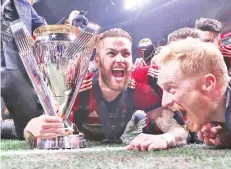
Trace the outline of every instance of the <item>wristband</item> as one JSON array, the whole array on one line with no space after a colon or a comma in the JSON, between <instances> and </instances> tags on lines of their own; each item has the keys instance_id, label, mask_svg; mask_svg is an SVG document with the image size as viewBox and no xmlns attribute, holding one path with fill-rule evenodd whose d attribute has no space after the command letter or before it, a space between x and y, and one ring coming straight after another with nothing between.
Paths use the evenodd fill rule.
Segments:
<instances>
[{"instance_id":1,"label":"wristband","mask_svg":"<svg viewBox=\"0 0 231 169\"><path fill-rule=\"evenodd\" d=\"M176 146L175 139L171 134L167 133L163 134L162 133L161 138L162 138L167 141L167 147L170 148L175 147Z\"/></svg>"}]
</instances>

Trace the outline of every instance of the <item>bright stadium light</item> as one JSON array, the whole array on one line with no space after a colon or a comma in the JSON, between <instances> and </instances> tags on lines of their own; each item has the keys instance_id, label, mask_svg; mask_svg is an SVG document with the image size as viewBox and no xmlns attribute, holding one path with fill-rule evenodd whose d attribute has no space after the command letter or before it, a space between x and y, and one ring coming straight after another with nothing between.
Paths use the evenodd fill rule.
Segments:
<instances>
[{"instance_id":1,"label":"bright stadium light","mask_svg":"<svg viewBox=\"0 0 231 169\"><path fill-rule=\"evenodd\" d=\"M143 4L147 2L147 0L125 0L125 3L124 8L127 10L133 10L138 8L142 6Z\"/></svg>"}]
</instances>

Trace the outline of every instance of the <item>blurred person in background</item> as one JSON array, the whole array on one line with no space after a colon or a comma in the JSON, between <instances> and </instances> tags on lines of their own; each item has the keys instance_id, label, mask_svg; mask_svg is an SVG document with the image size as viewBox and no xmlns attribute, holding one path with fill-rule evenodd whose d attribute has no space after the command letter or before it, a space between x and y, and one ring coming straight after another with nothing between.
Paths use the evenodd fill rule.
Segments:
<instances>
[{"instance_id":1,"label":"blurred person in background","mask_svg":"<svg viewBox=\"0 0 231 169\"><path fill-rule=\"evenodd\" d=\"M139 56L136 60L134 64L136 66L143 66L150 65L150 62L152 58L154 55L155 51L154 46L152 42L149 38L145 38L140 40L138 45L137 47L137 51Z\"/></svg>"},{"instance_id":2,"label":"blurred person in background","mask_svg":"<svg viewBox=\"0 0 231 169\"><path fill-rule=\"evenodd\" d=\"M89 12L85 11L81 10L82 11L76 10L72 11L68 16L62 18L58 23L59 24L71 25L77 27L81 30L82 30L88 25L88 21L89 23L87 16L86 18L86 14Z\"/></svg>"},{"instance_id":3,"label":"blurred person in background","mask_svg":"<svg viewBox=\"0 0 231 169\"><path fill-rule=\"evenodd\" d=\"M31 34L37 28L46 24L42 18L38 16L38 15L31 5L27 0L2 0L1 3L1 20L2 18L1 25L1 95L8 110L10 114L14 121L5 120L1 120L1 134L2 138L10 135L14 138L23 139L23 130L27 123L31 118L36 117L42 114L42 109L38 101L38 99L31 84L19 55L17 47L10 29L10 23L20 18L24 23L26 27Z\"/></svg>"},{"instance_id":4,"label":"blurred person in background","mask_svg":"<svg viewBox=\"0 0 231 169\"><path fill-rule=\"evenodd\" d=\"M209 18L201 18L197 20L196 19L195 28L196 28L202 31L201 38L201 40L205 42L209 42L213 43L218 46L220 50L224 57L225 62L227 66L227 67L229 71L231 67L230 62L231 52L227 50L222 46L221 41L221 34L223 27L223 25L217 20Z\"/></svg>"}]
</instances>

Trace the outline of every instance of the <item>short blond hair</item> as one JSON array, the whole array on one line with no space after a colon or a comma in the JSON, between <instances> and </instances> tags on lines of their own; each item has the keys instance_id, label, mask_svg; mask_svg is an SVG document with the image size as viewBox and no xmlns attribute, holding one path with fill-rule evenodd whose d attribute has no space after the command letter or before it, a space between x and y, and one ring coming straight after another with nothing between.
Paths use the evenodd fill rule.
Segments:
<instances>
[{"instance_id":1,"label":"short blond hair","mask_svg":"<svg viewBox=\"0 0 231 169\"><path fill-rule=\"evenodd\" d=\"M194 76L200 74L207 74L211 73L212 74L216 77L217 81L218 84L227 86L229 81L228 73L226 65L223 56L217 46L211 43L206 42L202 42L200 39L186 38L187 39L180 40L173 42L162 48L160 52L156 57L156 61L157 63L160 67L173 60L177 60L180 61L180 67L183 73L183 75L188 76Z\"/></svg>"},{"instance_id":2,"label":"short blond hair","mask_svg":"<svg viewBox=\"0 0 231 169\"><path fill-rule=\"evenodd\" d=\"M182 39L185 39L189 37L196 38L200 38L200 31L194 28L184 27L186 28L181 28L173 32L168 35L168 43Z\"/></svg>"},{"instance_id":3,"label":"short blond hair","mask_svg":"<svg viewBox=\"0 0 231 169\"><path fill-rule=\"evenodd\" d=\"M99 51L102 40L108 37L124 37L131 41L132 41L132 38L129 33L124 30L120 28L113 28L111 29L99 34L96 40L96 54L99 54Z\"/></svg>"}]
</instances>

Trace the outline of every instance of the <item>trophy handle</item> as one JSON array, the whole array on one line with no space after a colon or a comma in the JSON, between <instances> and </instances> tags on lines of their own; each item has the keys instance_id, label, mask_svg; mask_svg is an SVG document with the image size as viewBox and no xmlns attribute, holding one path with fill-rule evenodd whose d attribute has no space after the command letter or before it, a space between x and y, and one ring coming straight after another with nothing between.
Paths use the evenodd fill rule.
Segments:
<instances>
[{"instance_id":1,"label":"trophy handle","mask_svg":"<svg viewBox=\"0 0 231 169\"><path fill-rule=\"evenodd\" d=\"M34 88L40 101L45 113L51 116L55 116L56 114L55 103L51 93L43 79L42 73L40 71L37 65L37 62L35 57L33 53L32 47L34 43L32 42L34 42L24 24L22 20L18 19L20 20L13 21L10 25L11 30L17 46L19 51L19 54L25 68Z\"/></svg>"},{"instance_id":2,"label":"trophy handle","mask_svg":"<svg viewBox=\"0 0 231 169\"><path fill-rule=\"evenodd\" d=\"M81 67L77 68L79 71L78 77L75 80L75 88L73 88L72 92L72 96L69 100L68 102L69 102L68 106L64 109L63 113L65 113L65 119L66 121L69 117L76 98L78 94L81 84L87 72L90 59L96 44L96 39L97 35L99 32L100 26L91 22L89 22L87 26L85 28L75 40L67 49L64 53L64 58L71 58L75 56L81 52L79 62L81 62L81 64L76 64Z\"/></svg>"}]
</instances>

